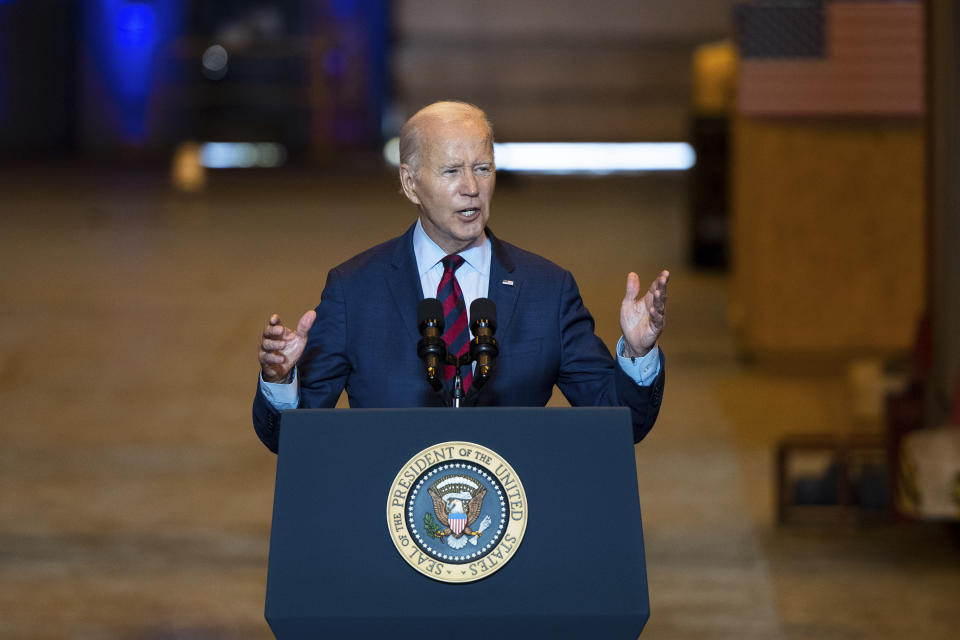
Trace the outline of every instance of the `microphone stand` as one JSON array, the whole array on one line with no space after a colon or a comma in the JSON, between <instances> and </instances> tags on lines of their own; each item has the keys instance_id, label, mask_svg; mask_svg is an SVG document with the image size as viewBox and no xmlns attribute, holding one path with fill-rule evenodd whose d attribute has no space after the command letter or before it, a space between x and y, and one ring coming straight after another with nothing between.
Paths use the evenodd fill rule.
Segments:
<instances>
[{"instance_id":1,"label":"microphone stand","mask_svg":"<svg viewBox=\"0 0 960 640\"><path fill-rule=\"evenodd\" d=\"M451 365L455 367L455 373L453 381L452 400L452 406L459 409L462 405L462 401L465 395L462 382L461 367L465 364L472 364L472 359L469 352L458 357L448 352L446 355L446 364Z\"/></svg>"},{"instance_id":2,"label":"microphone stand","mask_svg":"<svg viewBox=\"0 0 960 640\"><path fill-rule=\"evenodd\" d=\"M460 408L462 400L464 396L460 367L457 366L454 379L454 383L452 399L453 407L456 408Z\"/></svg>"}]
</instances>

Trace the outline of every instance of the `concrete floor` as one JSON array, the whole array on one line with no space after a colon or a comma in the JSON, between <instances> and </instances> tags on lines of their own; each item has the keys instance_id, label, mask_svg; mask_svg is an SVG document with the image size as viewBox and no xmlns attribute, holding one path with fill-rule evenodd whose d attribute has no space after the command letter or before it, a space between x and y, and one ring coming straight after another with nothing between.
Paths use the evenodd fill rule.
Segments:
<instances>
[{"instance_id":1,"label":"concrete floor","mask_svg":"<svg viewBox=\"0 0 960 640\"><path fill-rule=\"evenodd\" d=\"M5 172L0 178L0 430L0 637L157 640L271 637L262 614L275 459L255 438L249 416L259 329L272 310L291 320L316 303L328 268L373 243L400 233L414 217L390 175L218 174L201 197L177 196L160 173L54 169ZM491 221L499 235L561 263L575 273L604 340L614 345L624 276L631 269L652 278L662 266L673 270L664 348L668 359L668 387L657 428L636 450L647 547L652 613L644 638L850 639L955 638L960 627L960 547L944 527L897 524L779 528L772 525L772 447L782 433L848 429L849 400L843 371L779 372L747 367L738 361L725 319L728 279L694 272L685 267L686 219L682 176L618 179L501 179Z\"/></svg>"}]
</instances>

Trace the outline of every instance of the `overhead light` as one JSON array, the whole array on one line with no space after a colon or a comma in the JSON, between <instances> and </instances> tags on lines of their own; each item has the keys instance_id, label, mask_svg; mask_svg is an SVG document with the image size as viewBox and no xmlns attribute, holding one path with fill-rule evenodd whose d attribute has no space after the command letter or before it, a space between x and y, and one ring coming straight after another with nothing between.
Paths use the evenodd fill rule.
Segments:
<instances>
[{"instance_id":1,"label":"overhead light","mask_svg":"<svg viewBox=\"0 0 960 640\"><path fill-rule=\"evenodd\" d=\"M205 167L214 169L233 168L274 168L283 165L286 160L287 154L286 148L282 144L265 142L208 142L202 144L200 148L200 162Z\"/></svg>"},{"instance_id":2,"label":"overhead light","mask_svg":"<svg viewBox=\"0 0 960 640\"><path fill-rule=\"evenodd\" d=\"M497 168L517 172L564 174L586 173L593 174L652 171L678 171L690 169L695 164L695 154L689 144L676 142L668 143L572 143L555 142L551 143L495 143L495 160Z\"/></svg>"},{"instance_id":3,"label":"overhead light","mask_svg":"<svg viewBox=\"0 0 960 640\"><path fill-rule=\"evenodd\" d=\"M531 173L560 174L603 174L657 171L686 171L695 165L696 154L689 144L681 142L586 143L549 142L545 143L514 143L494 143L495 161L498 170ZM384 146L384 158L393 166L399 165L399 143L397 138L393 138Z\"/></svg>"}]
</instances>

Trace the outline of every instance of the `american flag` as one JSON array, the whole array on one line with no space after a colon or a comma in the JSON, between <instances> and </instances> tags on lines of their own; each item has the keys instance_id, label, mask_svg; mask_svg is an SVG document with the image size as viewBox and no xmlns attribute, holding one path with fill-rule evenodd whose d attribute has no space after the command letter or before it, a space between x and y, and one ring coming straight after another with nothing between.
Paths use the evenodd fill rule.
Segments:
<instances>
[{"instance_id":1,"label":"american flag","mask_svg":"<svg viewBox=\"0 0 960 640\"><path fill-rule=\"evenodd\" d=\"M740 113L750 116L921 116L924 111L924 7L920 0L877 1L781 0L757 0L736 6L734 13L740 54L738 101Z\"/></svg>"}]
</instances>

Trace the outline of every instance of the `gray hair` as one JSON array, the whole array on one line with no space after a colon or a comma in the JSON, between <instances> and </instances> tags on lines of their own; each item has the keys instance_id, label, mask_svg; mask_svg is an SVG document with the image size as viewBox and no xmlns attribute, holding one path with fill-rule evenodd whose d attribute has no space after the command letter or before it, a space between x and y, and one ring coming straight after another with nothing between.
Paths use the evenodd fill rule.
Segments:
<instances>
[{"instance_id":1,"label":"gray hair","mask_svg":"<svg viewBox=\"0 0 960 640\"><path fill-rule=\"evenodd\" d=\"M409 166L415 175L419 175L420 163L420 152L424 125L428 120L435 119L447 122L472 119L480 120L486 127L490 144L493 145L493 127L483 110L472 104L460 101L438 101L424 107L418 111L406 121L400 132L399 143L399 154L400 162Z\"/></svg>"}]
</instances>

